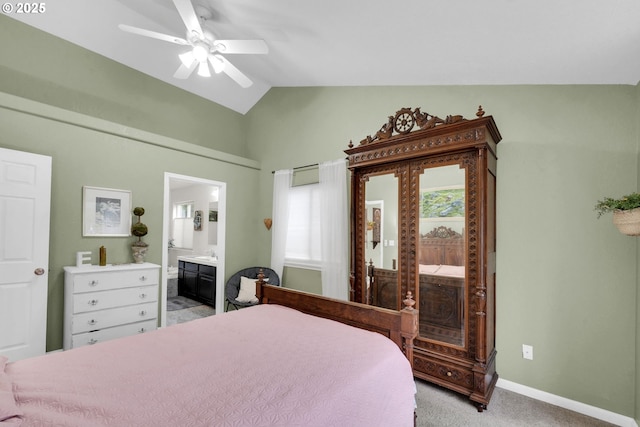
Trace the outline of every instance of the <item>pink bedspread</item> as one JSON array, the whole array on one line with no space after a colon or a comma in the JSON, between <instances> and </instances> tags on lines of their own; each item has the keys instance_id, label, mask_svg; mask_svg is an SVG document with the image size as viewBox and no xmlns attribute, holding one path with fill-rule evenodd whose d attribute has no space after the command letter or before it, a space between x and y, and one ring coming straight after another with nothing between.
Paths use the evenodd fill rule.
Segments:
<instances>
[{"instance_id":1,"label":"pink bedspread","mask_svg":"<svg viewBox=\"0 0 640 427\"><path fill-rule=\"evenodd\" d=\"M350 426L413 426L415 386L410 365L396 345L385 337L328 320L310 316L282 306L260 305L139 335L7 364L3 374L0 368L0 421L13 411L21 415L6 420L7 425L36 426L172 426ZM16 407L11 407L9 389L13 391Z\"/></svg>"}]
</instances>

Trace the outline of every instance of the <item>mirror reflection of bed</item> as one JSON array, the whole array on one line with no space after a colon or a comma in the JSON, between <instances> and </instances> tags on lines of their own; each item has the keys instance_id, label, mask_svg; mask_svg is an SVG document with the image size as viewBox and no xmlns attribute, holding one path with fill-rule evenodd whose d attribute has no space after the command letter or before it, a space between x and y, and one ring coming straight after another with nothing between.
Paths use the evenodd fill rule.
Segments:
<instances>
[{"instance_id":1,"label":"mirror reflection of bed","mask_svg":"<svg viewBox=\"0 0 640 427\"><path fill-rule=\"evenodd\" d=\"M459 233L446 226L437 226L427 233L420 236L419 253L419 336L459 346L464 345L464 306L465 250L464 233ZM368 266L369 279L371 284L370 304L395 310L399 310L397 270L378 268L370 262Z\"/></svg>"},{"instance_id":2,"label":"mirror reflection of bed","mask_svg":"<svg viewBox=\"0 0 640 427\"><path fill-rule=\"evenodd\" d=\"M445 226L440 226L420 237L419 268L419 287L420 297L419 336L461 346L464 344L464 282L465 278L464 253L464 240L463 235Z\"/></svg>"}]
</instances>

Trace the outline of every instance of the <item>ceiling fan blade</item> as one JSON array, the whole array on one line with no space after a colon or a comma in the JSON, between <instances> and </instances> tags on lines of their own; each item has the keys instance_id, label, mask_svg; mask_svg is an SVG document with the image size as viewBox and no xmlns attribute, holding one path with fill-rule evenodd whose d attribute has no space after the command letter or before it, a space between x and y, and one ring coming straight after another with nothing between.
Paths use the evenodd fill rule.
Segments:
<instances>
[{"instance_id":1,"label":"ceiling fan blade","mask_svg":"<svg viewBox=\"0 0 640 427\"><path fill-rule=\"evenodd\" d=\"M182 64L180 66L174 74L174 77L180 79L187 79L196 68L198 63L198 61L194 60L189 67Z\"/></svg>"},{"instance_id":2,"label":"ceiling fan blade","mask_svg":"<svg viewBox=\"0 0 640 427\"><path fill-rule=\"evenodd\" d=\"M172 0L181 17L189 33L197 32L199 39L204 34L202 29L197 15L190 0Z\"/></svg>"},{"instance_id":3,"label":"ceiling fan blade","mask_svg":"<svg viewBox=\"0 0 640 427\"><path fill-rule=\"evenodd\" d=\"M269 49L264 40L216 40L214 43L214 47L221 53L228 54L267 54Z\"/></svg>"},{"instance_id":4,"label":"ceiling fan blade","mask_svg":"<svg viewBox=\"0 0 640 427\"><path fill-rule=\"evenodd\" d=\"M253 83L249 78L232 64L225 58L221 55L213 55L224 64L224 67L221 71L225 73L243 88L249 88Z\"/></svg>"},{"instance_id":5,"label":"ceiling fan blade","mask_svg":"<svg viewBox=\"0 0 640 427\"><path fill-rule=\"evenodd\" d=\"M123 31L135 34L153 38L177 44L182 45L188 45L189 43L185 40L181 38L144 29L130 26L125 24L120 24L118 27Z\"/></svg>"}]
</instances>

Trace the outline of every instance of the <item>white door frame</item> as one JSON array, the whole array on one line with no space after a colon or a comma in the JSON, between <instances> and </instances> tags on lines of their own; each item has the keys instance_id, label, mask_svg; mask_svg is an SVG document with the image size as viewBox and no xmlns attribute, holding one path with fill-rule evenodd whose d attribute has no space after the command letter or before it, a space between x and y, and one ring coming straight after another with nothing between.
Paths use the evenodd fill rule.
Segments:
<instances>
[{"instance_id":1,"label":"white door frame","mask_svg":"<svg viewBox=\"0 0 640 427\"><path fill-rule=\"evenodd\" d=\"M163 222L162 254L161 303L160 313L161 319L160 327L166 327L167 289L168 245L170 234L170 199L171 179L212 186L217 186L219 189L218 212L218 240L216 254L218 257L218 263L216 271L216 298L215 307L216 313L222 313L224 309L225 250L226 228L226 183L196 177L165 172L164 181Z\"/></svg>"}]
</instances>

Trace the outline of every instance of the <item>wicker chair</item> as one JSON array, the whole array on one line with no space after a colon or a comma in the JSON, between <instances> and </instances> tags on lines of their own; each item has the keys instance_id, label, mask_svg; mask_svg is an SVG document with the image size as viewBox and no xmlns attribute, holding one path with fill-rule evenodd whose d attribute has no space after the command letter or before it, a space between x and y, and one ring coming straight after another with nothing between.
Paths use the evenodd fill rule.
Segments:
<instances>
[{"instance_id":1,"label":"wicker chair","mask_svg":"<svg viewBox=\"0 0 640 427\"><path fill-rule=\"evenodd\" d=\"M231 304L236 310L240 308L255 305L256 303L236 301L240 290L241 277L245 277L257 280L260 270L262 270L264 275L264 279L268 284L273 285L280 286L280 279L276 272L269 268L265 267L249 267L241 270L237 272L228 279L225 286L226 306L226 312Z\"/></svg>"}]
</instances>

